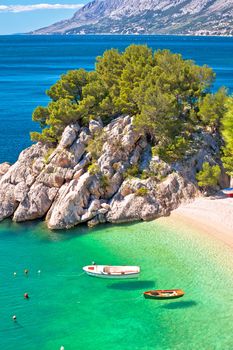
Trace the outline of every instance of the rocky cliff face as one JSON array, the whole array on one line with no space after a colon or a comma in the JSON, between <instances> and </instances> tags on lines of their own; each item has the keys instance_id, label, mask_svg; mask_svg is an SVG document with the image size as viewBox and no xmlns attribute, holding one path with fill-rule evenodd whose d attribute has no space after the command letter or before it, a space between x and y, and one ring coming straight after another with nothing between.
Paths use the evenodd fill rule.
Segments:
<instances>
[{"instance_id":1,"label":"rocky cliff face","mask_svg":"<svg viewBox=\"0 0 233 350\"><path fill-rule=\"evenodd\" d=\"M45 218L49 228L54 229L70 228L81 223L87 222L90 227L100 223L110 222L114 223L154 219L168 214L183 201L191 199L199 193L195 183L195 172L201 169L203 161L215 163L214 156L218 146L211 135L202 135L197 137L199 145L194 154L185 162L185 166L177 163L171 166L163 162L157 157L152 157L150 143L138 132L134 130L132 117L123 116L114 120L104 128L100 121L91 121L88 128L80 128L78 124L67 126L63 133L60 143L52 152L47 146L37 143L21 153L17 162L11 166L7 163L0 164L0 220L11 216L15 222L21 222L41 218ZM102 146L101 154L97 161L95 173L89 165L93 162L92 155L87 152L87 145L96 133L101 131L106 136ZM143 180L137 177L127 176L129 170L136 166L151 173L149 177ZM222 176L223 187L229 179Z\"/></svg>"},{"instance_id":2,"label":"rocky cliff face","mask_svg":"<svg viewBox=\"0 0 233 350\"><path fill-rule=\"evenodd\" d=\"M202 35L232 35L233 13L233 4L232 0L174 0L96 0L89 3L75 13L71 19L58 22L48 27L34 31L32 34L108 34L179 34Z\"/></svg>"}]
</instances>

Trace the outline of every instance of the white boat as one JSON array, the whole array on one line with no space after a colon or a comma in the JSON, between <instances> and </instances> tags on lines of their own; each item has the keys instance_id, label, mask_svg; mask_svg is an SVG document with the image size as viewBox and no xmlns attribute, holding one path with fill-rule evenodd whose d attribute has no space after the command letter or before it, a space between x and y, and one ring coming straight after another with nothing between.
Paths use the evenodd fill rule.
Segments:
<instances>
[{"instance_id":1,"label":"white boat","mask_svg":"<svg viewBox=\"0 0 233 350\"><path fill-rule=\"evenodd\" d=\"M233 197L233 188L226 188L221 191L226 195L230 197Z\"/></svg>"},{"instance_id":2,"label":"white boat","mask_svg":"<svg viewBox=\"0 0 233 350\"><path fill-rule=\"evenodd\" d=\"M96 277L104 278L123 279L136 278L139 276L140 272L140 267L136 266L119 266L99 265L90 265L83 267L83 269L88 275Z\"/></svg>"}]
</instances>

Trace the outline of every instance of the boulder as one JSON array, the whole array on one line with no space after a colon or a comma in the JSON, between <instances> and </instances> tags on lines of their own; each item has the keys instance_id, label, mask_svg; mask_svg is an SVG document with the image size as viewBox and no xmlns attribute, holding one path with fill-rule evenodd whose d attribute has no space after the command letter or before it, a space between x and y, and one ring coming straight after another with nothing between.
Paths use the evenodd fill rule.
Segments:
<instances>
[{"instance_id":1,"label":"boulder","mask_svg":"<svg viewBox=\"0 0 233 350\"><path fill-rule=\"evenodd\" d=\"M92 200L89 206L88 210L91 212L95 212L100 208L101 204L99 200L97 199L93 199L95 200Z\"/></svg>"},{"instance_id":2,"label":"boulder","mask_svg":"<svg viewBox=\"0 0 233 350\"><path fill-rule=\"evenodd\" d=\"M85 152L86 147L84 143L79 139L75 141L71 147L70 150L74 157L74 163L77 164L81 159Z\"/></svg>"},{"instance_id":3,"label":"boulder","mask_svg":"<svg viewBox=\"0 0 233 350\"><path fill-rule=\"evenodd\" d=\"M92 228L98 225L100 222L98 218L99 217L95 217L89 221L88 222L88 227Z\"/></svg>"},{"instance_id":4,"label":"boulder","mask_svg":"<svg viewBox=\"0 0 233 350\"><path fill-rule=\"evenodd\" d=\"M46 186L41 183L37 183L32 186L30 190L20 203L15 212L13 218L14 221L19 222L37 219L42 217L46 214L49 209L58 190L54 188L50 188Z\"/></svg>"},{"instance_id":5,"label":"boulder","mask_svg":"<svg viewBox=\"0 0 233 350\"><path fill-rule=\"evenodd\" d=\"M103 128L103 124L101 119L99 120L91 120L89 123L89 129L92 134L94 134L100 132Z\"/></svg>"},{"instance_id":6,"label":"boulder","mask_svg":"<svg viewBox=\"0 0 233 350\"><path fill-rule=\"evenodd\" d=\"M195 185L186 182L182 177L177 174L170 174L166 180L156 187L153 184L150 180L144 180L136 179L124 181L119 190L110 202L110 209L106 216L107 221L114 223L143 220L150 220L155 219L161 216L167 215L183 201L188 200L198 194L198 191ZM147 186L148 194L139 197L135 192L138 188ZM125 191L126 187L129 191Z\"/></svg>"},{"instance_id":7,"label":"boulder","mask_svg":"<svg viewBox=\"0 0 233 350\"><path fill-rule=\"evenodd\" d=\"M25 182L21 182L17 184L14 188L14 197L17 202L20 202L24 200L29 190L29 188Z\"/></svg>"},{"instance_id":8,"label":"boulder","mask_svg":"<svg viewBox=\"0 0 233 350\"><path fill-rule=\"evenodd\" d=\"M0 220L3 220L4 218L12 216L17 208L21 200L25 199L27 193L34 182L36 178L37 173L34 172L33 166L36 161L41 162L48 150L46 146L44 146L40 143L37 143L26 149L22 151L17 162L11 166L5 174L1 177L0 182Z\"/></svg>"},{"instance_id":9,"label":"boulder","mask_svg":"<svg viewBox=\"0 0 233 350\"><path fill-rule=\"evenodd\" d=\"M59 145L59 147L64 148L66 148L72 145L72 144L75 140L77 136L77 134L80 128L78 124L76 123L77 124L70 125L66 127L62 135Z\"/></svg>"},{"instance_id":10,"label":"boulder","mask_svg":"<svg viewBox=\"0 0 233 350\"><path fill-rule=\"evenodd\" d=\"M118 223L135 221L144 220L151 220L157 218L159 205L156 201L156 199L151 196L143 197L136 196L135 194L130 194L120 200L113 200L111 204L111 208L107 216L107 221L114 223Z\"/></svg>"},{"instance_id":11,"label":"boulder","mask_svg":"<svg viewBox=\"0 0 233 350\"><path fill-rule=\"evenodd\" d=\"M102 208L98 210L98 214L105 214L110 210L106 208Z\"/></svg>"},{"instance_id":12,"label":"boulder","mask_svg":"<svg viewBox=\"0 0 233 350\"><path fill-rule=\"evenodd\" d=\"M0 199L1 197L0 204L0 221L11 216L12 216L18 205L18 201L16 199L14 195L15 186L9 183L2 185L0 191Z\"/></svg>"},{"instance_id":13,"label":"boulder","mask_svg":"<svg viewBox=\"0 0 233 350\"><path fill-rule=\"evenodd\" d=\"M85 153L81 161L77 163L79 164L75 165L74 170L75 171L79 171L81 168L82 170L90 163L91 159L91 155L90 153L86 153L86 155Z\"/></svg>"},{"instance_id":14,"label":"boulder","mask_svg":"<svg viewBox=\"0 0 233 350\"><path fill-rule=\"evenodd\" d=\"M55 202L54 202L47 215L47 219L48 227L52 229L56 229L69 228L74 226L81 222L81 217L85 212L85 208L87 208L89 203L90 193L87 188L91 180L89 173L85 173L77 180L73 180L69 183L62 186L59 191L58 196Z\"/></svg>"},{"instance_id":15,"label":"boulder","mask_svg":"<svg viewBox=\"0 0 233 350\"><path fill-rule=\"evenodd\" d=\"M102 204L101 202L101 207L107 210L109 210L110 209L110 205L107 203L103 202Z\"/></svg>"},{"instance_id":16,"label":"boulder","mask_svg":"<svg viewBox=\"0 0 233 350\"><path fill-rule=\"evenodd\" d=\"M3 162L5 163L0 164L0 180L2 176L9 170L11 166L8 162Z\"/></svg>"}]
</instances>

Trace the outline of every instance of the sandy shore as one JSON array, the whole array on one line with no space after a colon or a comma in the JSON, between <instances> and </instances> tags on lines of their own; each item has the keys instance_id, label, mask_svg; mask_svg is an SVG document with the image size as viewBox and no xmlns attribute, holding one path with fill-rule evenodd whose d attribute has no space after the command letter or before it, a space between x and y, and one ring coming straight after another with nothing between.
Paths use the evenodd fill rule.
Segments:
<instances>
[{"instance_id":1,"label":"sandy shore","mask_svg":"<svg viewBox=\"0 0 233 350\"><path fill-rule=\"evenodd\" d=\"M213 197L209 198L199 198L195 199L192 203L184 204L174 211L170 216L175 219L190 225L197 229L214 236L223 241L227 244L233 247L233 198L224 198Z\"/></svg>"}]
</instances>

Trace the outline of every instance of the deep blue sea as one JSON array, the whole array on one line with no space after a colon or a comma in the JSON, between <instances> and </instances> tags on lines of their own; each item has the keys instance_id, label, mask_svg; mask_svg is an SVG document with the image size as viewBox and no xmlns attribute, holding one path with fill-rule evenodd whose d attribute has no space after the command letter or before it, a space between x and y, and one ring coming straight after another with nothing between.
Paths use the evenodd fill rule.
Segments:
<instances>
[{"instance_id":1,"label":"deep blue sea","mask_svg":"<svg viewBox=\"0 0 233 350\"><path fill-rule=\"evenodd\" d=\"M122 50L132 43L149 45L154 49L169 49L174 52L182 54L185 58L192 59L201 65L206 63L213 68L217 75L215 88L225 84L233 92L233 38L211 37L154 36L0 36L0 126L1 130L0 145L0 162L7 161L14 162L20 151L30 145L29 132L37 129L37 125L31 121L32 110L38 105L45 105L48 100L45 94L46 89L58 79L60 75L68 70L82 67L89 70L93 69L96 56L101 55L106 49L115 48Z\"/></svg>"}]
</instances>

